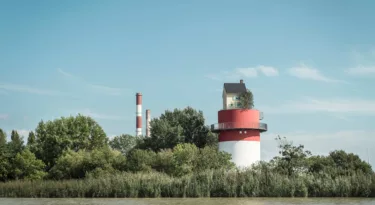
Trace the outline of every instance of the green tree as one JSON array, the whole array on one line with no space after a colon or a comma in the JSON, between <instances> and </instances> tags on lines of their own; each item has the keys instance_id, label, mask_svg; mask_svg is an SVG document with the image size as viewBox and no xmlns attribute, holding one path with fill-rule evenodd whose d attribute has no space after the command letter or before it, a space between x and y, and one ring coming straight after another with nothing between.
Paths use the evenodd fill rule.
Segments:
<instances>
[{"instance_id":1,"label":"green tree","mask_svg":"<svg viewBox=\"0 0 375 205\"><path fill-rule=\"evenodd\" d=\"M15 164L16 156L24 150L24 143L22 138L18 133L17 131L13 130L12 129L11 136L11 142L10 140L7 144L6 157L9 164L7 168L8 170L8 174L7 178L10 179L16 179L17 177L16 172L17 164Z\"/></svg>"},{"instance_id":2,"label":"green tree","mask_svg":"<svg viewBox=\"0 0 375 205\"><path fill-rule=\"evenodd\" d=\"M358 172L358 171L362 172L366 174L372 174L373 172L371 165L364 161L359 158L359 156L352 153L346 153L345 151L341 150L337 150L330 152L328 158L332 161L334 162L334 166L337 168L339 176L340 175L345 175L349 174L353 172Z\"/></svg>"},{"instance_id":3,"label":"green tree","mask_svg":"<svg viewBox=\"0 0 375 205\"><path fill-rule=\"evenodd\" d=\"M7 144L7 137L5 132L1 129L0 130L0 181L6 181L8 178L9 171L11 171L10 168L11 167L9 162L8 160L9 156Z\"/></svg>"},{"instance_id":4,"label":"green tree","mask_svg":"<svg viewBox=\"0 0 375 205\"><path fill-rule=\"evenodd\" d=\"M60 179L76 179L83 178L90 174L97 176L104 173L108 173L112 174L117 171L121 171L125 169L126 163L126 158L118 151L113 150L108 147L104 147L99 149L89 150L84 150L82 149L76 152L72 150L67 150L59 157L54 166L49 173L49 178Z\"/></svg>"},{"instance_id":5,"label":"green tree","mask_svg":"<svg viewBox=\"0 0 375 205\"><path fill-rule=\"evenodd\" d=\"M285 137L283 138L282 139L279 135L276 139L277 140L279 144L278 146L280 150L279 153L282 157L276 157L272 160L276 161L278 171L283 172L290 176L294 175L295 173L299 173L303 171L307 171L308 169L308 164L307 157L311 156L311 152L307 150L305 151L303 145L294 146L292 142L291 141L287 141Z\"/></svg>"},{"instance_id":6,"label":"green tree","mask_svg":"<svg viewBox=\"0 0 375 205\"><path fill-rule=\"evenodd\" d=\"M156 153L150 150L132 149L127 155L127 170L131 171L132 172L147 172L152 171L152 168L156 158Z\"/></svg>"},{"instance_id":7,"label":"green tree","mask_svg":"<svg viewBox=\"0 0 375 205\"><path fill-rule=\"evenodd\" d=\"M152 168L159 172L161 172L165 173L169 175L174 175L175 165L174 155L171 149L165 149L160 151L156 154L156 156L154 161L152 164Z\"/></svg>"},{"instance_id":8,"label":"green tree","mask_svg":"<svg viewBox=\"0 0 375 205\"><path fill-rule=\"evenodd\" d=\"M218 150L218 147L212 146L207 146L199 150L199 154L197 158L196 163L194 171L198 172L201 171L209 169L231 169L235 167L234 163L230 161L232 157L229 153L221 151Z\"/></svg>"},{"instance_id":9,"label":"green tree","mask_svg":"<svg viewBox=\"0 0 375 205\"><path fill-rule=\"evenodd\" d=\"M137 137L130 135L122 134L124 135L116 136L109 142L109 143L112 148L118 150L123 154L125 155L132 149L136 146L137 142Z\"/></svg>"},{"instance_id":10,"label":"green tree","mask_svg":"<svg viewBox=\"0 0 375 205\"><path fill-rule=\"evenodd\" d=\"M34 180L41 179L47 174L44 172L45 164L40 160L36 159L35 155L27 149L26 149L16 155L14 162L14 174L16 179L25 179Z\"/></svg>"},{"instance_id":11,"label":"green tree","mask_svg":"<svg viewBox=\"0 0 375 205\"><path fill-rule=\"evenodd\" d=\"M41 121L36 128L36 154L39 159L42 159L49 169L54 166L56 159L58 159L64 151L69 149L76 151L83 149L91 150L108 146L108 140L105 133L98 123L91 118L81 115L75 117L71 116L66 118L63 117L55 120L46 122Z\"/></svg>"},{"instance_id":12,"label":"green tree","mask_svg":"<svg viewBox=\"0 0 375 205\"><path fill-rule=\"evenodd\" d=\"M334 162L332 159L332 158L325 156L312 156L308 159L309 163L309 172L314 173L322 174L327 173L333 173L335 169Z\"/></svg>"},{"instance_id":13,"label":"green tree","mask_svg":"<svg viewBox=\"0 0 375 205\"><path fill-rule=\"evenodd\" d=\"M155 151L163 149L170 149L174 148L177 144L186 143L191 143L195 145L200 148L204 147L207 145L215 145L217 142L217 136L211 132L209 128L205 124L205 120L202 111L197 111L190 107L188 107L182 110L176 109L172 112L173 111L167 111L158 118L152 120L150 124L151 126L151 136L147 138L144 138L144 142L139 148L146 149L144 148L149 148Z\"/></svg>"},{"instance_id":14,"label":"green tree","mask_svg":"<svg viewBox=\"0 0 375 205\"><path fill-rule=\"evenodd\" d=\"M9 150L12 157L15 157L17 153L20 153L24 148L24 142L22 138L18 133L17 131L13 130L12 129L11 136L11 140L8 144Z\"/></svg>"},{"instance_id":15,"label":"green tree","mask_svg":"<svg viewBox=\"0 0 375 205\"><path fill-rule=\"evenodd\" d=\"M36 141L35 135L33 131L30 131L28 136L28 140L27 144L29 145L33 145L37 142Z\"/></svg>"},{"instance_id":16,"label":"green tree","mask_svg":"<svg viewBox=\"0 0 375 205\"><path fill-rule=\"evenodd\" d=\"M36 137L33 131L30 131L28 137L27 143L27 147L32 153L36 153L37 152Z\"/></svg>"},{"instance_id":17,"label":"green tree","mask_svg":"<svg viewBox=\"0 0 375 205\"><path fill-rule=\"evenodd\" d=\"M7 139L7 137L5 132L0 128L0 149L4 147L6 145L7 141L6 137Z\"/></svg>"},{"instance_id":18,"label":"green tree","mask_svg":"<svg viewBox=\"0 0 375 205\"><path fill-rule=\"evenodd\" d=\"M199 151L199 149L193 144L183 143L185 144L178 144L173 150L173 154L175 162L174 173L175 176L181 176L192 173L192 172L196 166L196 162L198 157Z\"/></svg>"},{"instance_id":19,"label":"green tree","mask_svg":"<svg viewBox=\"0 0 375 205\"><path fill-rule=\"evenodd\" d=\"M254 106L254 101L252 92L248 89L247 90L247 91L240 94L240 104L242 109L252 109Z\"/></svg>"}]
</instances>

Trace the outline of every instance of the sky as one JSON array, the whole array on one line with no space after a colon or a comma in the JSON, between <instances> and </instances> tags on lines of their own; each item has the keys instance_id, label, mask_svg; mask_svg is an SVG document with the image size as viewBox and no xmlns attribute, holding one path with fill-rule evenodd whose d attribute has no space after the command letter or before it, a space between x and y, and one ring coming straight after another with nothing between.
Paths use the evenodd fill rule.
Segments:
<instances>
[{"instance_id":1,"label":"sky","mask_svg":"<svg viewBox=\"0 0 375 205\"><path fill-rule=\"evenodd\" d=\"M222 107L222 91L224 82L238 82L241 78L254 95L255 107L264 113L263 122L268 123L268 131L261 136L262 159L267 160L278 154L275 136L285 136L295 144L302 144L314 154L326 154L339 148L357 154L375 167L375 94L370 87L375 87L375 26L374 1L319 0L313 1L301 0L277 1L233 0L148 1L92 0L41 1L0 0L0 127L9 133L13 128L26 137L28 132L35 129L40 119L45 121L79 113L93 117L103 128L109 137L125 133L135 135L135 94L140 91L143 95L143 127L145 127L145 110L150 108L152 117L157 117L166 110L180 109L190 106L204 113L207 125L217 123L217 113Z\"/></svg>"}]
</instances>

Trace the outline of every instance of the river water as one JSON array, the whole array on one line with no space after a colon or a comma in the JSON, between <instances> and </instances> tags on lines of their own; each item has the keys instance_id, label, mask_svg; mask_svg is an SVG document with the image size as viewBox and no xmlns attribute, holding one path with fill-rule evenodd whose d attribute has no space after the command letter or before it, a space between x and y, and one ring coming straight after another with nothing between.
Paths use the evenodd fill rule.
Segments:
<instances>
[{"instance_id":1,"label":"river water","mask_svg":"<svg viewBox=\"0 0 375 205\"><path fill-rule=\"evenodd\" d=\"M164 198L162 199L68 199L22 199L18 198L14 199L6 198L0 198L0 205L292 205L296 204L307 205L375 205L375 198L370 199L368 198L201 198L175 199L177 198L169 199Z\"/></svg>"}]
</instances>

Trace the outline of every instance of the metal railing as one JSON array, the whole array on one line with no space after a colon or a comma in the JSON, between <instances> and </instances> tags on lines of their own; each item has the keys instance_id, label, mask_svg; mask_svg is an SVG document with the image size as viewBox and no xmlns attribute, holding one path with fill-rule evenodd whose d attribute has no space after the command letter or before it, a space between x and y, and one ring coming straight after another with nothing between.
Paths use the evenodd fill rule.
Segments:
<instances>
[{"instance_id":1,"label":"metal railing","mask_svg":"<svg viewBox=\"0 0 375 205\"><path fill-rule=\"evenodd\" d=\"M267 125L266 123L250 122L227 122L223 123L211 124L211 131L229 130L238 129L256 129L262 131L260 132L267 131Z\"/></svg>"},{"instance_id":2,"label":"metal railing","mask_svg":"<svg viewBox=\"0 0 375 205\"><path fill-rule=\"evenodd\" d=\"M263 112L260 111L259 114L259 120L263 120L264 119L264 115Z\"/></svg>"}]
</instances>

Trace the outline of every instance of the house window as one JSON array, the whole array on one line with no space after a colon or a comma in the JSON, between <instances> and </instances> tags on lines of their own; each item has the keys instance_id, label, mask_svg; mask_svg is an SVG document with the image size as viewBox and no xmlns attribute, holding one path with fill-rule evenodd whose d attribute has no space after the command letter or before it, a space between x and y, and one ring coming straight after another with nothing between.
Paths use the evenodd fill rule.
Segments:
<instances>
[{"instance_id":1,"label":"house window","mask_svg":"<svg viewBox=\"0 0 375 205\"><path fill-rule=\"evenodd\" d=\"M234 95L233 100L239 100L240 99L239 96L235 96Z\"/></svg>"},{"instance_id":2,"label":"house window","mask_svg":"<svg viewBox=\"0 0 375 205\"><path fill-rule=\"evenodd\" d=\"M239 101L237 104L237 107L241 107L241 103Z\"/></svg>"},{"instance_id":3,"label":"house window","mask_svg":"<svg viewBox=\"0 0 375 205\"><path fill-rule=\"evenodd\" d=\"M233 103L232 104L231 102L230 107L233 107Z\"/></svg>"}]
</instances>

